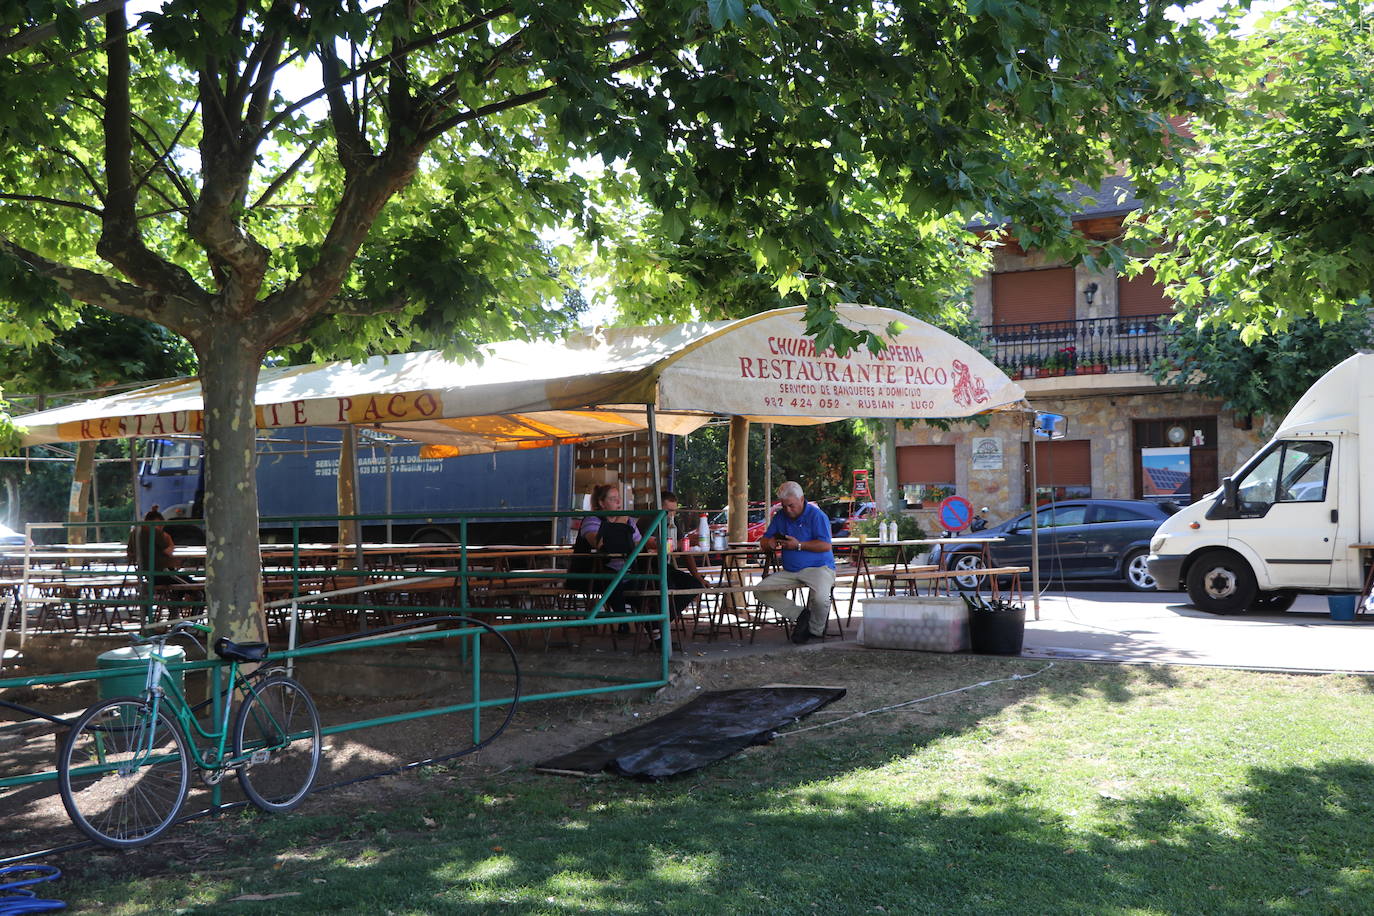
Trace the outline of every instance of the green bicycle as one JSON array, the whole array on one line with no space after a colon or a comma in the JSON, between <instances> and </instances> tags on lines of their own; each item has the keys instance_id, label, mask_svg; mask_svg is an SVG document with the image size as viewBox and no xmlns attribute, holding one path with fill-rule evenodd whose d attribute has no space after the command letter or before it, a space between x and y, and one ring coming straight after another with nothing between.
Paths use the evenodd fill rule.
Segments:
<instances>
[{"instance_id":1,"label":"green bicycle","mask_svg":"<svg viewBox=\"0 0 1374 916\"><path fill-rule=\"evenodd\" d=\"M182 620L163 634L146 638L134 637L135 645L151 645L146 685L141 695L106 699L86 709L71 729L59 756L58 775L62 801L72 821L91 839L116 849L148 844L173 824L189 789L191 764L200 770L206 783L214 786L234 771L247 797L263 811L280 812L295 808L307 795L315 779L321 755L321 731L316 706L303 686L280 671L261 669L245 676L239 673L240 664L261 662L268 656L266 643L235 643L222 637L213 646L217 655L230 663L229 689L221 696L223 716L204 728L175 681L167 676L165 645L172 637L185 634L204 651L193 630L209 634L211 628ZM231 689L242 697L230 731ZM205 749L195 745L191 734L211 743ZM225 752L232 734L232 753Z\"/></svg>"}]
</instances>

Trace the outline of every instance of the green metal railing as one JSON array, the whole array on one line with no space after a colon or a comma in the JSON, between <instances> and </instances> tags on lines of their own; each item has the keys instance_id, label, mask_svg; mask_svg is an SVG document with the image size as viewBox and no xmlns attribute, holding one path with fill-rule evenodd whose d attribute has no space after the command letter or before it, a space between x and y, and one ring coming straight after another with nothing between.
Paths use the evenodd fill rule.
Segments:
<instances>
[{"instance_id":1,"label":"green metal railing","mask_svg":"<svg viewBox=\"0 0 1374 916\"><path fill-rule=\"evenodd\" d=\"M422 514L335 516L293 520L293 545L290 567L290 596L267 603L267 609L288 611L288 649L271 653L272 664L328 655L461 637L458 653L461 664L473 674L473 696L465 702L333 724L323 730L324 734L336 734L449 714L472 712L472 744L480 742L480 716L483 709L511 703L512 697L482 697L480 692L482 656L479 640L482 628L426 629L430 622L451 615L499 618L488 625L504 634L614 624L656 623L663 633L656 671L650 676L539 671L538 676L579 681L598 681L598 685L520 695L519 703L559 699L661 687L667 683L671 641L668 636L667 553L658 550L652 573L632 572L648 540L638 542L620 570L597 573L552 572L479 568L467 542L470 523L484 519L498 520L583 518L597 513L565 511L522 517L499 512L474 512L457 519L462 536L457 549L457 567L413 570L369 569L364 562L348 569L326 566L301 567L300 530L323 523L422 520L433 518ZM454 605L405 605L407 630L391 635L372 635L363 630L342 641L297 646L300 615L314 612L357 613L364 621L369 613L394 609L374 602L334 603L335 598L394 589L396 582L454 578ZM585 579L603 593L584 609L537 608L474 603L473 582L494 578L565 583ZM652 612L604 614L609 594L627 579L657 584L658 606ZM0 679L0 700L10 690L129 676L128 667ZM36 773L0 774L0 788L55 780L55 769ZM210 670L213 678L226 663L211 659L167 666L172 671ZM202 602L161 600L149 593L144 608L145 622L158 606L197 607ZM632 517L650 517L662 543L667 515L659 509L623 512ZM309 588L326 576L341 579L354 578L363 585L327 590ZM86 602L93 607L114 603L129 606L129 599L109 600L93 598ZM27 723L0 727L0 736ZM345 555L353 550L347 544L339 550Z\"/></svg>"}]
</instances>

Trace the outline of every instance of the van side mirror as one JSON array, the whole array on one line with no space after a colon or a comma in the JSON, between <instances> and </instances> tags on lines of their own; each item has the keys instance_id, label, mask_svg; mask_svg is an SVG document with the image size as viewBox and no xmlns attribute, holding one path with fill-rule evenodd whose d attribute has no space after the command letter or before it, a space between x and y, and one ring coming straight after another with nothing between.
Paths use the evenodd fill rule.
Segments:
<instances>
[{"instance_id":1,"label":"van side mirror","mask_svg":"<svg viewBox=\"0 0 1374 916\"><path fill-rule=\"evenodd\" d=\"M1238 505L1237 488L1235 480L1231 477L1227 477L1222 480L1222 505L1231 510L1236 510Z\"/></svg>"}]
</instances>

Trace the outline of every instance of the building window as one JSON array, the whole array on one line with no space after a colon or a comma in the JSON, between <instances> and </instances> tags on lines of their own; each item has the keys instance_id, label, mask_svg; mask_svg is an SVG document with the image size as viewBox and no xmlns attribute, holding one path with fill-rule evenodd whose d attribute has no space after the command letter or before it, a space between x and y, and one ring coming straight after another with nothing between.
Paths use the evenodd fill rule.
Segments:
<instances>
[{"instance_id":1,"label":"building window","mask_svg":"<svg viewBox=\"0 0 1374 916\"><path fill-rule=\"evenodd\" d=\"M1027 323L1070 322L1076 318L1075 274L1072 268L1049 269L996 273L992 275L993 323L998 325Z\"/></svg>"},{"instance_id":2,"label":"building window","mask_svg":"<svg viewBox=\"0 0 1374 916\"><path fill-rule=\"evenodd\" d=\"M913 507L933 507L946 497L956 493L955 474L955 445L922 445L897 447L898 480L903 490L907 505Z\"/></svg>"},{"instance_id":3,"label":"building window","mask_svg":"<svg viewBox=\"0 0 1374 916\"><path fill-rule=\"evenodd\" d=\"M1173 311L1172 301L1165 295L1163 286L1158 283L1152 268L1147 268L1134 278L1120 278L1118 282L1118 315L1123 318L1129 318L1167 314Z\"/></svg>"},{"instance_id":4,"label":"building window","mask_svg":"<svg viewBox=\"0 0 1374 916\"><path fill-rule=\"evenodd\" d=\"M1092 497L1091 440L1061 440L1036 442L1036 504L1054 500L1088 498ZM1023 492L1031 492L1029 444L1023 443L1023 456L1026 470Z\"/></svg>"}]
</instances>

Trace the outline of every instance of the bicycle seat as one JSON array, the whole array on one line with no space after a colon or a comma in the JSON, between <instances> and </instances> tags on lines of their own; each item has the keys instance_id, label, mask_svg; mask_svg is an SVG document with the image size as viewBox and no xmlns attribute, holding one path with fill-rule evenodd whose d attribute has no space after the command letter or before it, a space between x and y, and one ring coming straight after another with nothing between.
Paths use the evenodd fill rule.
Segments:
<instances>
[{"instance_id":1,"label":"bicycle seat","mask_svg":"<svg viewBox=\"0 0 1374 916\"><path fill-rule=\"evenodd\" d=\"M262 642L242 643L236 643L225 637L221 637L214 643L214 652L223 659L238 662L259 662L268 656L268 645Z\"/></svg>"}]
</instances>

